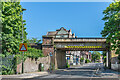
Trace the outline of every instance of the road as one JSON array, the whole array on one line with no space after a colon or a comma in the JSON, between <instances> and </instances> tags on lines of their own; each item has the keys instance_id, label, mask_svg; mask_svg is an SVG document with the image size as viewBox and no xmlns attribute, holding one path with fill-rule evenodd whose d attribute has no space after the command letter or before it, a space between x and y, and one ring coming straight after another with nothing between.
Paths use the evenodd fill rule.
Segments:
<instances>
[{"instance_id":1,"label":"road","mask_svg":"<svg viewBox=\"0 0 120 80\"><path fill-rule=\"evenodd\" d=\"M88 63L90 64L85 64L82 66L73 66L67 69L60 69L56 71L53 72L53 73L46 76L38 77L36 78L118 78L118 72L115 72L111 70L107 69L105 71L103 64L101 63Z\"/></svg>"},{"instance_id":2,"label":"road","mask_svg":"<svg viewBox=\"0 0 120 80\"><path fill-rule=\"evenodd\" d=\"M52 72L52 73L42 76L37 76L32 78L26 79L21 79L24 80L37 80L35 79L43 80L47 80L45 79L49 80L53 80L54 77L54 80L60 79L65 80L73 80L73 79L77 80L81 79L79 80L118 80L120 79L119 77L120 73L117 72L112 70L106 69L104 69L104 67L102 63L87 63L89 64L85 64L81 66L71 66L70 68L66 69L59 69L55 71Z\"/></svg>"}]
</instances>

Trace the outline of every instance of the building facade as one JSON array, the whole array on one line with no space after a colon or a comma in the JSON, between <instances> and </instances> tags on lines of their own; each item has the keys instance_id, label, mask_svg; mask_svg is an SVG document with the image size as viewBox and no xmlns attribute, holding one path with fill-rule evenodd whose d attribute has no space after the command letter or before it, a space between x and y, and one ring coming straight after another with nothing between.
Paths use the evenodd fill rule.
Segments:
<instances>
[{"instance_id":1,"label":"building facade","mask_svg":"<svg viewBox=\"0 0 120 80\"><path fill-rule=\"evenodd\" d=\"M64 38L77 38L77 35L76 37L74 32L73 34L70 28L70 30L66 30L64 27L60 27L62 28L55 30L57 31L51 31L47 32L47 34L43 36L43 45L42 43L43 47L42 49L45 56L49 55L49 51L50 52L54 53L53 48L55 47L51 44L54 42L52 42L54 38L59 38L57 39L61 38L59 39ZM80 58L84 57L82 58L84 58L84 62L85 64L85 60L88 59L91 61L91 53L87 51L66 51L66 62L67 60L69 64L72 65L79 65L80 63ZM45 47L44 45L45 43Z\"/></svg>"}]
</instances>

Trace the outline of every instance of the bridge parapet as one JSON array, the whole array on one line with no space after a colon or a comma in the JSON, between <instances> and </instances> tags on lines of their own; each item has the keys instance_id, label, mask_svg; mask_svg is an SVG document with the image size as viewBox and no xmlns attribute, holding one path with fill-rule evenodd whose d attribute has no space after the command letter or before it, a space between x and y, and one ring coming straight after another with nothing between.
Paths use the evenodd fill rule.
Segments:
<instances>
[{"instance_id":1,"label":"bridge parapet","mask_svg":"<svg viewBox=\"0 0 120 80\"><path fill-rule=\"evenodd\" d=\"M106 42L106 38L56 38L55 37L54 42L104 42L102 43Z\"/></svg>"}]
</instances>

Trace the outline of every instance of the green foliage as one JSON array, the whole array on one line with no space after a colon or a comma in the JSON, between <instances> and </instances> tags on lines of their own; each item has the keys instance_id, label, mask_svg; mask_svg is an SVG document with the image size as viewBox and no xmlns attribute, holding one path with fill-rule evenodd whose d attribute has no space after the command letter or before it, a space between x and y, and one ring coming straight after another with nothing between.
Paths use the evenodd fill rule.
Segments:
<instances>
[{"instance_id":1,"label":"green foliage","mask_svg":"<svg viewBox=\"0 0 120 80\"><path fill-rule=\"evenodd\" d=\"M84 60L83 56L81 59L80 57L80 62L83 62Z\"/></svg>"},{"instance_id":2,"label":"green foliage","mask_svg":"<svg viewBox=\"0 0 120 80\"><path fill-rule=\"evenodd\" d=\"M4 65L2 65L3 73L4 74L12 74L13 72L16 73L16 54L20 54L19 49L19 43L23 42L22 41L22 22L25 22L25 20L23 20L23 18L21 14L22 12L22 8L20 4L20 2L2 2L0 3L1 5L0 7L3 9L0 9L0 12L2 12L1 16L2 14L1 18L0 16L2 27L2 32L0 34L1 34L2 42L2 54L6 57L10 55L15 55L15 56L12 62L11 63L13 64L12 68L8 66ZM23 23L24 41L26 41L26 36L27 34L25 30L27 29L24 26L27 24Z\"/></svg>"},{"instance_id":3,"label":"green foliage","mask_svg":"<svg viewBox=\"0 0 120 80\"><path fill-rule=\"evenodd\" d=\"M108 52L104 51L103 51L102 55L104 59L103 63L106 63L106 53Z\"/></svg>"},{"instance_id":4,"label":"green foliage","mask_svg":"<svg viewBox=\"0 0 120 80\"><path fill-rule=\"evenodd\" d=\"M1 9L0 10L1 13L2 11L2 17L0 17L2 25L2 33L0 33L0 37L2 38L2 54L4 54L0 56L4 57L8 57L7 56L12 54L12 55L14 54L15 55L14 59L11 63L13 64L12 68L4 65L2 66L3 72L3 74L12 74L13 72L16 73L16 68L17 64L21 63L21 62L24 57L24 61L26 57L34 58L43 57L42 51L37 49L28 47L28 51L26 52L25 52L24 56L22 52L19 52L19 43L23 42L22 41L22 24L23 22L23 34L24 42L27 43L26 34L27 36L26 30L25 32L26 28L24 27L26 24L25 25L25 20L23 20L23 18L21 14L23 13L22 8L20 4L20 2L1 2L0 5L1 5L0 8L3 8ZM33 39L29 41L33 41L33 43L38 43L42 40L38 40L35 38L31 38Z\"/></svg>"},{"instance_id":5,"label":"green foliage","mask_svg":"<svg viewBox=\"0 0 120 80\"><path fill-rule=\"evenodd\" d=\"M106 21L104 25L105 25L104 28L101 33L103 37L107 37L107 43L111 43L112 44L110 48L110 50L116 50L116 54L120 54L120 1L119 1L112 3L108 6L110 7L105 8L107 9L103 11L104 16L103 19L105 21Z\"/></svg>"},{"instance_id":6,"label":"green foliage","mask_svg":"<svg viewBox=\"0 0 120 80\"><path fill-rule=\"evenodd\" d=\"M37 71L44 71L44 64L43 67L41 62L39 65L39 70Z\"/></svg>"},{"instance_id":7,"label":"green foliage","mask_svg":"<svg viewBox=\"0 0 120 80\"><path fill-rule=\"evenodd\" d=\"M91 62L88 58L87 60L86 58L85 63L90 63Z\"/></svg>"},{"instance_id":8,"label":"green foliage","mask_svg":"<svg viewBox=\"0 0 120 80\"><path fill-rule=\"evenodd\" d=\"M16 73L16 57L11 56L13 55L10 55L6 56L2 56L2 75L12 74Z\"/></svg>"},{"instance_id":9,"label":"green foliage","mask_svg":"<svg viewBox=\"0 0 120 80\"><path fill-rule=\"evenodd\" d=\"M9 74L14 74L14 72L12 68L8 67L7 67L4 65L2 65L2 75L9 75L7 74L11 75Z\"/></svg>"},{"instance_id":10,"label":"green foliage","mask_svg":"<svg viewBox=\"0 0 120 80\"><path fill-rule=\"evenodd\" d=\"M25 61L27 57L25 54L27 53L25 51L23 55L23 52L19 53L21 54L16 54L17 60L16 59L16 64L20 64L22 61L23 59Z\"/></svg>"},{"instance_id":11,"label":"green foliage","mask_svg":"<svg viewBox=\"0 0 120 80\"><path fill-rule=\"evenodd\" d=\"M22 22L25 22L22 18L22 16L20 15L22 11L21 8L22 10L21 4L20 6L20 2L2 2L2 19L1 17L2 23L2 27L3 25L2 30L2 53L6 55L9 54L7 53L14 54L19 53L19 43L22 42L21 35L22 37ZM24 31L23 29L24 35L24 40L26 40L26 36L27 34L25 30L26 28L24 27L25 23L23 25L23 27Z\"/></svg>"},{"instance_id":12,"label":"green foliage","mask_svg":"<svg viewBox=\"0 0 120 80\"><path fill-rule=\"evenodd\" d=\"M69 62L66 63L66 68L69 68L71 66L67 63Z\"/></svg>"},{"instance_id":13,"label":"green foliage","mask_svg":"<svg viewBox=\"0 0 120 80\"><path fill-rule=\"evenodd\" d=\"M95 61L100 60L100 58L101 54L97 51L94 51L92 54L92 61L97 62Z\"/></svg>"},{"instance_id":14,"label":"green foliage","mask_svg":"<svg viewBox=\"0 0 120 80\"><path fill-rule=\"evenodd\" d=\"M25 52L25 56L30 57L28 58L33 58L44 57L43 52L42 54L42 50L37 49L29 47L28 48L28 49L26 53Z\"/></svg>"},{"instance_id":15,"label":"green foliage","mask_svg":"<svg viewBox=\"0 0 120 80\"><path fill-rule=\"evenodd\" d=\"M31 38L33 39L28 39L28 43L40 43L42 41L36 38Z\"/></svg>"}]
</instances>

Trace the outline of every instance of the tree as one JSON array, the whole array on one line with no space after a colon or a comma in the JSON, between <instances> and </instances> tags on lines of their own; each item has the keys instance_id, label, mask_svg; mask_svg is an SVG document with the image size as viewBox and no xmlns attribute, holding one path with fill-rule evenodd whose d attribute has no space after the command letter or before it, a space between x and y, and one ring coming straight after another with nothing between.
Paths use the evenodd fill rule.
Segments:
<instances>
[{"instance_id":1,"label":"tree","mask_svg":"<svg viewBox=\"0 0 120 80\"><path fill-rule=\"evenodd\" d=\"M110 7L105 8L107 9L103 11L104 16L102 20L106 21L104 25L105 25L104 28L101 33L103 37L106 37L107 39L107 43L110 43L111 45L110 50L115 50L116 52L114 53L119 54L120 54L120 1L118 1L113 3L112 3L108 6Z\"/></svg>"},{"instance_id":2,"label":"tree","mask_svg":"<svg viewBox=\"0 0 120 80\"><path fill-rule=\"evenodd\" d=\"M28 43L40 43L42 41L36 38L31 38L33 39L28 39Z\"/></svg>"},{"instance_id":3,"label":"tree","mask_svg":"<svg viewBox=\"0 0 120 80\"><path fill-rule=\"evenodd\" d=\"M103 63L106 63L106 55L107 51L103 51L102 54L104 60Z\"/></svg>"},{"instance_id":4,"label":"tree","mask_svg":"<svg viewBox=\"0 0 120 80\"><path fill-rule=\"evenodd\" d=\"M22 41L22 36L21 38L22 34L22 22L25 22L25 20L23 20L21 13L22 12L22 8L20 4L20 2L2 2L0 3L1 5L0 7L3 9L0 9L2 13L1 15L2 15L0 18L2 26L2 32L0 33L2 38L2 54L4 54L6 56L11 55L9 54L13 55L13 54L15 55L14 60L15 61L16 61L16 54L17 54L21 53L19 51L19 43L23 42ZM26 28L24 27L25 23L23 24L24 40L26 40L26 36L27 34L25 30ZM15 67L14 65L14 70L16 70L16 65ZM14 64L15 65L16 62L13 62Z\"/></svg>"},{"instance_id":5,"label":"tree","mask_svg":"<svg viewBox=\"0 0 120 80\"><path fill-rule=\"evenodd\" d=\"M2 27L3 25L2 30L2 44L3 42L2 47L2 53L6 55L7 55L7 53L15 54L19 52L19 43L22 42L21 35L22 37L22 21L25 22L25 20L23 20L21 15L20 15L22 11L22 6L21 8L20 2L2 2L2 20L1 18L2 22ZM25 39L27 34L25 30L26 29L24 26L23 30L24 28L24 37ZM24 23L23 25L25 25Z\"/></svg>"},{"instance_id":6,"label":"tree","mask_svg":"<svg viewBox=\"0 0 120 80\"><path fill-rule=\"evenodd\" d=\"M94 51L92 54L92 61L97 62L95 61L100 60L100 58L101 54L97 51Z\"/></svg>"}]
</instances>

